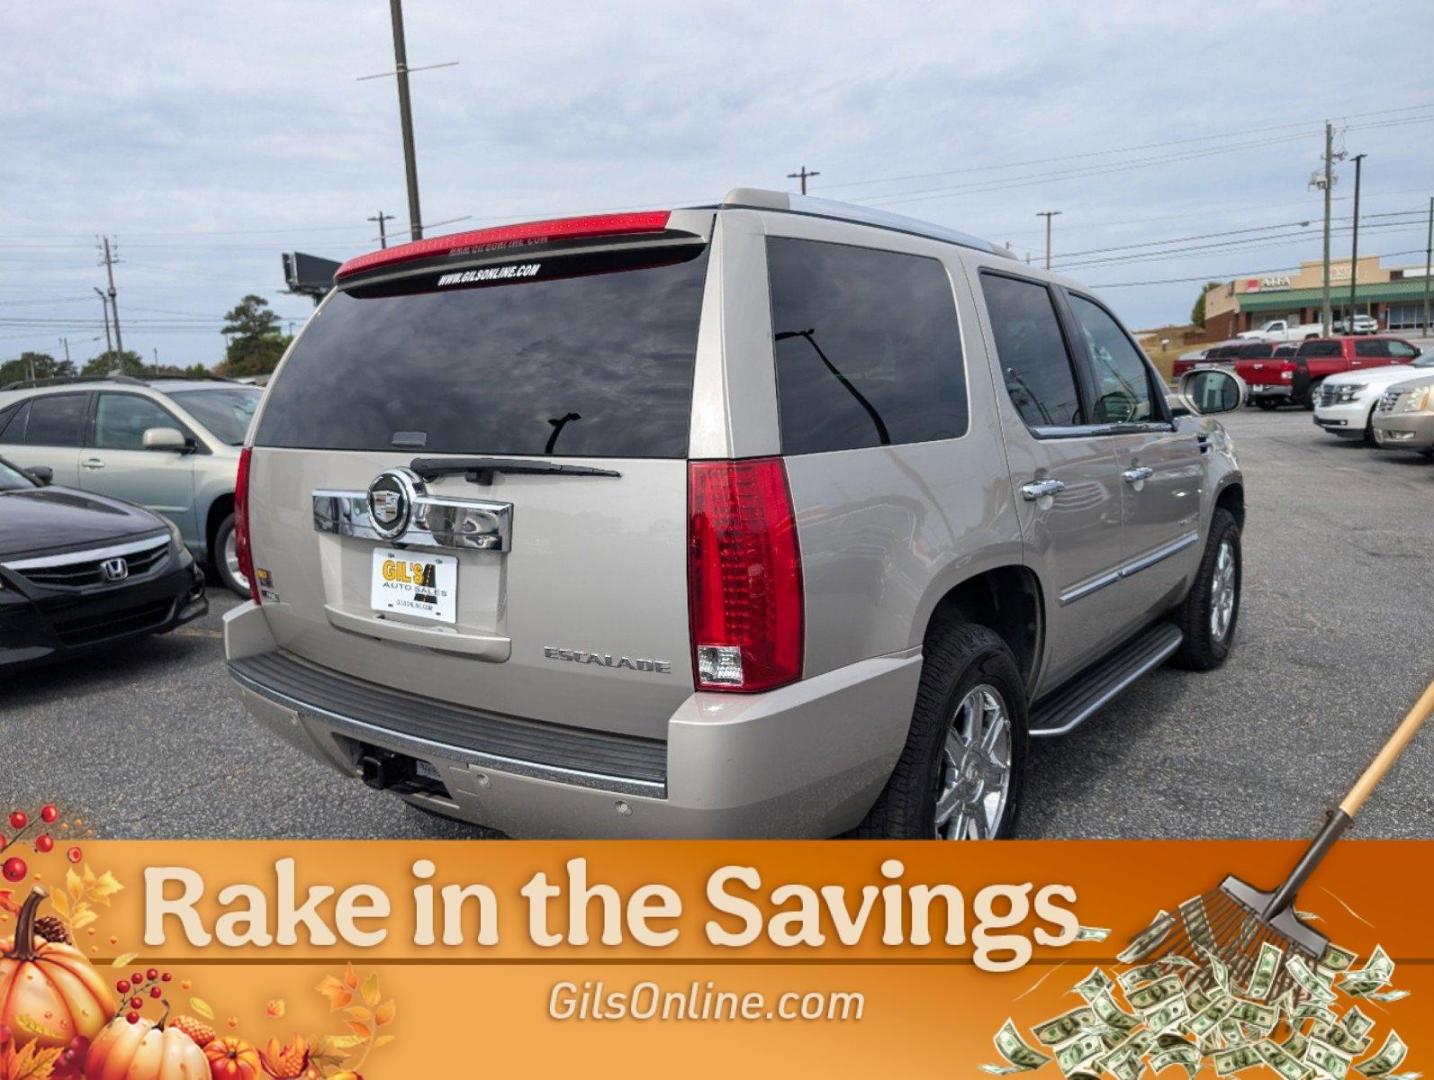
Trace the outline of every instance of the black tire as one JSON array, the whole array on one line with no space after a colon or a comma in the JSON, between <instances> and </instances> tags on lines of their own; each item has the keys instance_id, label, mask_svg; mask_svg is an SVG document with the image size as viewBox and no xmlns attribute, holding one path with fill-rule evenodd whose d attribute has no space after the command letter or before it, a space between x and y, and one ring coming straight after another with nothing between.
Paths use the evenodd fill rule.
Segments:
<instances>
[{"instance_id":1,"label":"black tire","mask_svg":"<svg viewBox=\"0 0 1434 1080\"><path fill-rule=\"evenodd\" d=\"M1170 616L1184 636L1181 646L1171 659L1173 665L1190 670L1207 671L1219 667L1228 657L1236 632L1240 607L1242 571L1240 526L1230 511L1217 507L1213 514L1207 543L1193 583L1186 597ZM1231 546L1234 563L1234 602L1225 633L1217 638L1212 626L1212 590L1221 548L1227 541Z\"/></svg>"},{"instance_id":2,"label":"black tire","mask_svg":"<svg viewBox=\"0 0 1434 1080\"><path fill-rule=\"evenodd\" d=\"M1263 411L1274 411L1277 407L1278 403L1274 399L1264 398L1257 398L1254 403Z\"/></svg>"},{"instance_id":3,"label":"black tire","mask_svg":"<svg viewBox=\"0 0 1434 1080\"><path fill-rule=\"evenodd\" d=\"M1367 446L1374 447L1378 446L1378 441L1375 434L1373 426L1373 418L1378 405L1376 401L1376 405L1371 407L1363 433L1363 441Z\"/></svg>"},{"instance_id":4,"label":"black tire","mask_svg":"<svg viewBox=\"0 0 1434 1080\"><path fill-rule=\"evenodd\" d=\"M230 514L220 524L215 532L210 550L210 559L211 565L220 582L227 588L239 596L246 599L250 597L249 585L235 570L231 569L226 554L227 547L233 535L235 522L234 515Z\"/></svg>"},{"instance_id":5,"label":"black tire","mask_svg":"<svg viewBox=\"0 0 1434 1080\"><path fill-rule=\"evenodd\" d=\"M1307 388L1303 398L1303 408L1307 411L1314 411L1320 392L1323 380L1319 379L1311 382Z\"/></svg>"},{"instance_id":6,"label":"black tire","mask_svg":"<svg viewBox=\"0 0 1434 1080\"><path fill-rule=\"evenodd\" d=\"M867 839L931 839L935 834L936 790L946 736L960 702L971 690L983 684L995 689L1003 700L1010 724L1011 766L1005 806L991 838L1006 838L1012 834L1019 808L1028 740L1028 718L1024 684L1009 648L997 634L983 626L950 620L931 627L925 644L923 668L915 707L905 747L891 775L872 809L851 835Z\"/></svg>"}]
</instances>

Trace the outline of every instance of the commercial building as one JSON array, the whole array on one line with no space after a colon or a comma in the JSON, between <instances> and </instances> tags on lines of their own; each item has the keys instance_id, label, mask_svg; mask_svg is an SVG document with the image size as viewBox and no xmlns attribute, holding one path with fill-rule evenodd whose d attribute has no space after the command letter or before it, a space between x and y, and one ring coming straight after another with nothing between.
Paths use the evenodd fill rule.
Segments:
<instances>
[{"instance_id":1,"label":"commercial building","mask_svg":"<svg viewBox=\"0 0 1434 1080\"><path fill-rule=\"evenodd\" d=\"M1285 318L1298 323L1317 323L1321 319L1323 263L1318 260L1303 262L1297 272L1246 277L1212 286L1205 293L1206 339L1221 340L1274 319ZM1434 293L1434 282L1427 281L1425 265L1403 268L1383 266L1378 255L1359 259L1355 285L1354 314L1369 314L1378 321L1382 330L1411 332L1424 326L1426 283ZM1334 319L1343 318L1349 306L1351 263L1348 259L1331 262L1331 308Z\"/></svg>"}]
</instances>

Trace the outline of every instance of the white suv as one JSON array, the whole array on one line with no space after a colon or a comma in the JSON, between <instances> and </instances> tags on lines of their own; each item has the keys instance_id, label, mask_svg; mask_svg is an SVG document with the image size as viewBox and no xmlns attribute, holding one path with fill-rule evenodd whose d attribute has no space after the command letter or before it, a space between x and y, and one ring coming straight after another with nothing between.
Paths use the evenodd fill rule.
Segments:
<instances>
[{"instance_id":1,"label":"white suv","mask_svg":"<svg viewBox=\"0 0 1434 1080\"><path fill-rule=\"evenodd\" d=\"M1375 411L1385 390L1394 385L1414 378L1418 370L1434 369L1434 353L1420 353L1412 362L1376 368L1363 368L1325 378L1316 390L1314 417L1315 424L1334 435L1349 438L1361 437L1372 446L1375 442L1372 428ZM1412 349L1403 342L1389 341L1389 348Z\"/></svg>"}]
</instances>

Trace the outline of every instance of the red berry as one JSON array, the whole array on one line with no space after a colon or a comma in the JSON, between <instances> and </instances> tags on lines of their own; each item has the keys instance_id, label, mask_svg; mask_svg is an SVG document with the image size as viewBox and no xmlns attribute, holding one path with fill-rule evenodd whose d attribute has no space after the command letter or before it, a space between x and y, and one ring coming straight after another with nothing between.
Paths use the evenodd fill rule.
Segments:
<instances>
[{"instance_id":1,"label":"red berry","mask_svg":"<svg viewBox=\"0 0 1434 1080\"><path fill-rule=\"evenodd\" d=\"M137 987L144 981L142 972L137 971L131 975L130 979L131 983Z\"/></svg>"},{"instance_id":2,"label":"red berry","mask_svg":"<svg viewBox=\"0 0 1434 1080\"><path fill-rule=\"evenodd\" d=\"M146 973L147 980L152 981L158 979L159 973L156 968L149 968Z\"/></svg>"},{"instance_id":3,"label":"red berry","mask_svg":"<svg viewBox=\"0 0 1434 1080\"><path fill-rule=\"evenodd\" d=\"M53 849L54 843L53 839L47 834L41 834L36 839L34 845L37 852L42 853L48 853Z\"/></svg>"},{"instance_id":4,"label":"red berry","mask_svg":"<svg viewBox=\"0 0 1434 1080\"><path fill-rule=\"evenodd\" d=\"M67 850L66 855L67 859L72 863L79 863L83 856L81 849L77 846L73 846Z\"/></svg>"},{"instance_id":5,"label":"red berry","mask_svg":"<svg viewBox=\"0 0 1434 1080\"><path fill-rule=\"evenodd\" d=\"M151 998L159 999L163 993L162 988L158 986L151 987L150 994Z\"/></svg>"},{"instance_id":6,"label":"red berry","mask_svg":"<svg viewBox=\"0 0 1434 1080\"><path fill-rule=\"evenodd\" d=\"M119 994L123 995L128 993L130 989L130 984L128 980L124 979L119 979L116 984L116 989Z\"/></svg>"},{"instance_id":7,"label":"red berry","mask_svg":"<svg viewBox=\"0 0 1434 1080\"><path fill-rule=\"evenodd\" d=\"M144 1002L142 997L137 996L131 998L129 1004L132 1009L139 1009L143 1007Z\"/></svg>"},{"instance_id":8,"label":"red berry","mask_svg":"<svg viewBox=\"0 0 1434 1080\"><path fill-rule=\"evenodd\" d=\"M0 870L7 881L14 882L19 882L26 876L28 869L26 862L17 856L5 860Z\"/></svg>"},{"instance_id":9,"label":"red berry","mask_svg":"<svg viewBox=\"0 0 1434 1080\"><path fill-rule=\"evenodd\" d=\"M53 804L47 804L41 808L40 814L42 822L49 823L53 823L59 818L57 807Z\"/></svg>"},{"instance_id":10,"label":"red berry","mask_svg":"<svg viewBox=\"0 0 1434 1080\"><path fill-rule=\"evenodd\" d=\"M0 851L7 845L8 841L6 837L2 834L0 834Z\"/></svg>"},{"instance_id":11,"label":"red berry","mask_svg":"<svg viewBox=\"0 0 1434 1080\"><path fill-rule=\"evenodd\" d=\"M168 982L172 980L172 974L169 972L164 972L161 977L161 981Z\"/></svg>"},{"instance_id":12,"label":"red berry","mask_svg":"<svg viewBox=\"0 0 1434 1080\"><path fill-rule=\"evenodd\" d=\"M140 1017L139 1012L131 1011L126 1014L127 1023L134 1024L138 1023Z\"/></svg>"},{"instance_id":13,"label":"red berry","mask_svg":"<svg viewBox=\"0 0 1434 1080\"><path fill-rule=\"evenodd\" d=\"M23 810L15 810L10 814L9 819L10 824L13 829L18 830L24 829L28 823L28 816Z\"/></svg>"}]
</instances>

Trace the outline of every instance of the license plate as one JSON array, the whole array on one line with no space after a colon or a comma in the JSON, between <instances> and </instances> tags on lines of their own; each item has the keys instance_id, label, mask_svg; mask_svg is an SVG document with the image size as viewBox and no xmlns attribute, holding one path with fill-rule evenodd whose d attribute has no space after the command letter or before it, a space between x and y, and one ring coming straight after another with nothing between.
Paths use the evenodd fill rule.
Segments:
<instances>
[{"instance_id":1,"label":"license plate","mask_svg":"<svg viewBox=\"0 0 1434 1080\"><path fill-rule=\"evenodd\" d=\"M1252 392L1259 393L1264 392L1269 388L1265 385L1261 384L1256 384L1251 387Z\"/></svg>"},{"instance_id":2,"label":"license plate","mask_svg":"<svg viewBox=\"0 0 1434 1080\"><path fill-rule=\"evenodd\" d=\"M401 614L451 624L456 623L456 594L458 563L457 557L381 548L373 551L372 566L371 606L375 611Z\"/></svg>"}]
</instances>

